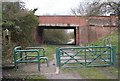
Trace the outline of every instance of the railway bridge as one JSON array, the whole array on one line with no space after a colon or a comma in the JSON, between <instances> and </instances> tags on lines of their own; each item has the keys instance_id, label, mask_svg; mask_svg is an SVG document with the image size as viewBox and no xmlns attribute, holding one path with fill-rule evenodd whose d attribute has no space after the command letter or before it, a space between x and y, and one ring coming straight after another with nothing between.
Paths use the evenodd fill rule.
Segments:
<instances>
[{"instance_id":1,"label":"railway bridge","mask_svg":"<svg viewBox=\"0 0 120 81\"><path fill-rule=\"evenodd\" d=\"M35 38L36 38L38 39L35 39L36 43L44 43L44 38L43 33L44 29L73 29L74 31L74 35L75 45L78 45L86 43L95 41L101 37L105 36L111 33L117 29L116 26L117 28L117 22L118 17L114 15L106 16L79 16L63 15L41 15L43 16L38 16L39 21L39 25L38 25L36 34L35 33ZM38 34L39 32L39 35L37 35Z\"/></svg>"}]
</instances>

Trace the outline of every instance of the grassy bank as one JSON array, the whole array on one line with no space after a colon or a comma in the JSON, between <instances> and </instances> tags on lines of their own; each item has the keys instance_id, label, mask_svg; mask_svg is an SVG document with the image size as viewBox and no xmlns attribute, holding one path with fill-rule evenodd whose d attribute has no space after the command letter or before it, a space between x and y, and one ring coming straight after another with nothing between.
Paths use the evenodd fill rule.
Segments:
<instances>
[{"instance_id":1,"label":"grassy bank","mask_svg":"<svg viewBox=\"0 0 120 81\"><path fill-rule=\"evenodd\" d=\"M46 45L42 47L45 47L46 51L46 55L49 59L49 61L53 60L54 56L53 58L53 54L55 54L56 50L54 50L58 47L55 45Z\"/></svg>"}]
</instances>

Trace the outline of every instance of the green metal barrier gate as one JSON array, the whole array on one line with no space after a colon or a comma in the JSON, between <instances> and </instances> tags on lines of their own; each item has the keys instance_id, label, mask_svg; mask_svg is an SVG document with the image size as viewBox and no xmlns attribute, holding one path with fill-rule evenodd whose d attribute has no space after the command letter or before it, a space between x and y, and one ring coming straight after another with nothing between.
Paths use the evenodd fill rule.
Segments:
<instances>
[{"instance_id":1,"label":"green metal barrier gate","mask_svg":"<svg viewBox=\"0 0 120 81\"><path fill-rule=\"evenodd\" d=\"M116 48L111 46L87 46L83 47L65 47L57 48L56 51L56 61L57 67L62 67L60 66L67 67L80 67L85 66L83 67L94 66L110 66L115 65L116 61Z\"/></svg>"}]
</instances>

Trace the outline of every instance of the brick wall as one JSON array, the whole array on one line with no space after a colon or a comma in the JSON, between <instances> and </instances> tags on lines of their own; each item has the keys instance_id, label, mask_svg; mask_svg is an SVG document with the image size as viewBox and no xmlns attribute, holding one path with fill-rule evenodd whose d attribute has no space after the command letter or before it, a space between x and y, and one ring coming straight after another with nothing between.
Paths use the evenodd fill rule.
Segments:
<instances>
[{"instance_id":1,"label":"brick wall","mask_svg":"<svg viewBox=\"0 0 120 81\"><path fill-rule=\"evenodd\" d=\"M78 41L77 44L86 43L90 42L95 41L100 38L107 35L113 31L115 28L116 30L115 26L117 26L117 17L112 15L110 16L96 16L92 17L82 16L40 16L38 17L39 19L40 24L52 24L56 25L61 24L74 25L78 25L79 27L79 28L76 33L78 37L75 38L77 38L76 41Z\"/></svg>"},{"instance_id":2,"label":"brick wall","mask_svg":"<svg viewBox=\"0 0 120 81\"><path fill-rule=\"evenodd\" d=\"M79 24L80 20L79 17L71 16L39 16L39 20L40 24Z\"/></svg>"}]
</instances>

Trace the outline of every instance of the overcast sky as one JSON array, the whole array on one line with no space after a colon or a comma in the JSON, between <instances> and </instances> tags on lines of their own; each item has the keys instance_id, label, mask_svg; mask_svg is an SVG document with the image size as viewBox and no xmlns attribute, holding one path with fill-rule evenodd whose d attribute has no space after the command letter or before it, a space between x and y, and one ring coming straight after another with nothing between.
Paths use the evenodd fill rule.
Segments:
<instances>
[{"instance_id":1,"label":"overcast sky","mask_svg":"<svg viewBox=\"0 0 120 81\"><path fill-rule=\"evenodd\" d=\"M83 3L87 2L91 2L95 0L21 0L24 1L26 6L25 7L29 9L31 9L38 8L38 9L35 14L38 15L70 15L71 13L71 8L76 8L79 4L81 2L85 2ZM102 1L118 1L116 0L99 0Z\"/></svg>"},{"instance_id":2,"label":"overcast sky","mask_svg":"<svg viewBox=\"0 0 120 81\"><path fill-rule=\"evenodd\" d=\"M71 13L71 8L76 8L79 4L81 2L87 2L88 1L89 2L94 0L1 0L7 2L14 1L12 2L16 1L14 2L18 1L22 1L25 2L25 7L29 9L30 10L35 8L39 8L38 9L35 14L36 15L70 15ZM103 1L120 1L118 0L100 0Z\"/></svg>"},{"instance_id":3,"label":"overcast sky","mask_svg":"<svg viewBox=\"0 0 120 81\"><path fill-rule=\"evenodd\" d=\"M71 13L71 8L77 7L79 3L84 1L86 0L22 0L25 2L26 6L26 8L31 9L38 8L38 9L35 14L38 15L70 15Z\"/></svg>"}]
</instances>

